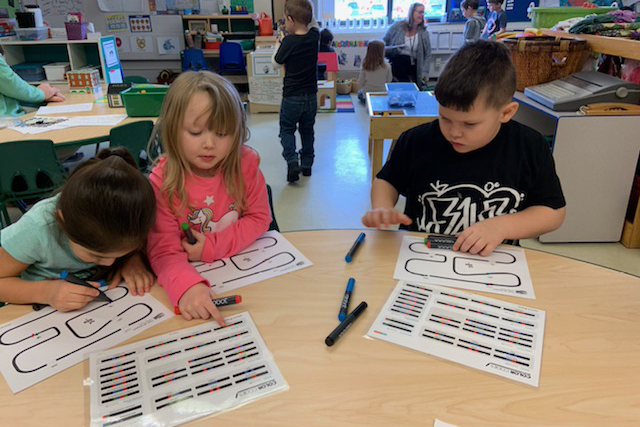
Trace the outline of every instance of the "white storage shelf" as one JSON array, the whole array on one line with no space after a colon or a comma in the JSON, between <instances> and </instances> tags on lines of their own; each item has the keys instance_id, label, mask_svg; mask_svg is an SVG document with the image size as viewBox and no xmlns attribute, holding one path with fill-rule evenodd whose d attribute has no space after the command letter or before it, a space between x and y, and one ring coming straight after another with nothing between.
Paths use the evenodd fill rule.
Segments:
<instances>
[{"instance_id":1,"label":"white storage shelf","mask_svg":"<svg viewBox=\"0 0 640 427\"><path fill-rule=\"evenodd\" d=\"M71 70L79 69L89 66L98 66L100 69L102 79L105 74L105 68L104 59L101 52L99 40L77 40L55 39L47 39L35 41L0 41L0 44L5 51L4 55L5 59L9 65L13 65L28 61L31 62L39 61L46 62L69 62ZM42 49L50 48L43 57Z\"/></svg>"}]
</instances>

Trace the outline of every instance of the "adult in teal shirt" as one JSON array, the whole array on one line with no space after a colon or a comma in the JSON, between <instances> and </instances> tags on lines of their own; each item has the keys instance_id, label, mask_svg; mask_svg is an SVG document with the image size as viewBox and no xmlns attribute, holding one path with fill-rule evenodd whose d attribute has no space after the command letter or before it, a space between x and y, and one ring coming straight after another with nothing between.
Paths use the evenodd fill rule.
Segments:
<instances>
[{"instance_id":1,"label":"adult in teal shirt","mask_svg":"<svg viewBox=\"0 0 640 427\"><path fill-rule=\"evenodd\" d=\"M25 113L19 102L34 103L39 103L45 101L53 102L60 101L64 101L64 97L61 93L59 89L51 86L47 83L43 83L36 87L28 83L15 73L7 63L0 50L0 116L5 115L17 115Z\"/></svg>"}]
</instances>

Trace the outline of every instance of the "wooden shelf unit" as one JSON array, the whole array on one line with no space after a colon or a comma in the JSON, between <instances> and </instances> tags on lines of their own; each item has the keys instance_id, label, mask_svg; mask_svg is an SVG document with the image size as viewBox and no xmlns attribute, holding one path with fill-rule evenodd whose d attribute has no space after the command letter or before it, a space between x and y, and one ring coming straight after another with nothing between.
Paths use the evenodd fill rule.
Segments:
<instances>
[{"instance_id":1,"label":"wooden shelf unit","mask_svg":"<svg viewBox=\"0 0 640 427\"><path fill-rule=\"evenodd\" d=\"M624 38L609 37L585 34L577 34L547 29L542 29L543 35L577 38L583 39L587 41L593 51L637 60L640 60L640 41Z\"/></svg>"},{"instance_id":2,"label":"wooden shelf unit","mask_svg":"<svg viewBox=\"0 0 640 427\"><path fill-rule=\"evenodd\" d=\"M577 34L547 29L542 29L543 35L566 37L577 38L581 38L587 41L594 52L618 56L631 59L640 60L640 41L624 38L609 37L585 34ZM625 219L622 234L621 243L625 246L631 248L640 248L640 202L638 204L632 219Z\"/></svg>"},{"instance_id":3,"label":"wooden shelf unit","mask_svg":"<svg viewBox=\"0 0 640 427\"><path fill-rule=\"evenodd\" d=\"M105 65L105 61L100 48L100 40L77 40L55 39L45 39L34 41L20 41L14 40L0 41L0 44L5 51L4 56L8 65L13 65L25 62L69 62L72 70L95 66L100 68L101 79L103 80L106 72Z\"/></svg>"},{"instance_id":4,"label":"wooden shelf unit","mask_svg":"<svg viewBox=\"0 0 640 427\"><path fill-rule=\"evenodd\" d=\"M211 24L218 24L218 31L225 36L239 36L240 38L255 37L255 22L251 15L182 15L184 30L192 30L189 25L190 22L197 21L206 21L206 31L211 31Z\"/></svg>"}]
</instances>

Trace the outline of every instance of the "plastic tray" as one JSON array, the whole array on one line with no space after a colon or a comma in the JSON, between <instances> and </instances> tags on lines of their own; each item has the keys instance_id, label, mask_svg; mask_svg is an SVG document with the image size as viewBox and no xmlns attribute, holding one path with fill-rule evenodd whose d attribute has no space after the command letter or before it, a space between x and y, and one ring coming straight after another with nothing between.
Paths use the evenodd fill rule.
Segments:
<instances>
[{"instance_id":1,"label":"plastic tray","mask_svg":"<svg viewBox=\"0 0 640 427\"><path fill-rule=\"evenodd\" d=\"M31 28L14 28L14 30L21 40L26 41L42 40L48 38L48 33L49 27L33 27Z\"/></svg>"},{"instance_id":2,"label":"plastic tray","mask_svg":"<svg viewBox=\"0 0 640 427\"><path fill-rule=\"evenodd\" d=\"M592 14L601 14L618 9L611 7L598 7L594 8L576 7L532 7L532 26L535 28L552 28L557 22L576 17L583 17Z\"/></svg>"},{"instance_id":3,"label":"plastic tray","mask_svg":"<svg viewBox=\"0 0 640 427\"><path fill-rule=\"evenodd\" d=\"M119 93L121 97L125 107L127 115L131 117L156 117L160 115L161 109L165 95L170 86L154 86L136 85Z\"/></svg>"}]
</instances>

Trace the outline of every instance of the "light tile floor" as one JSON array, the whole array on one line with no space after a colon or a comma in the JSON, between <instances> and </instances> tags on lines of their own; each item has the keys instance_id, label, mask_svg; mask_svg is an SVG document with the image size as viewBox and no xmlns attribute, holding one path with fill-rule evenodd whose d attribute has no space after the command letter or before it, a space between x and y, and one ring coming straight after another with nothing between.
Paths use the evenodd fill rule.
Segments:
<instances>
[{"instance_id":1,"label":"light tile floor","mask_svg":"<svg viewBox=\"0 0 640 427\"><path fill-rule=\"evenodd\" d=\"M352 94L355 106L355 113L319 113L316 118L315 130L316 136L315 149L316 155L312 177L302 177L296 184L286 184L286 165L282 157L278 135L279 129L278 114L249 114L251 134L250 145L258 150L262 158L261 167L268 183L272 186L276 216L282 231L318 229L332 229L363 228L360 218L370 205L369 193L370 189L369 164L367 151L369 126L366 108L358 104L356 96ZM640 276L640 249L628 249L619 243L580 243L544 244L535 239L528 239L520 242L525 247L558 254L626 272Z\"/></svg>"}]
</instances>

